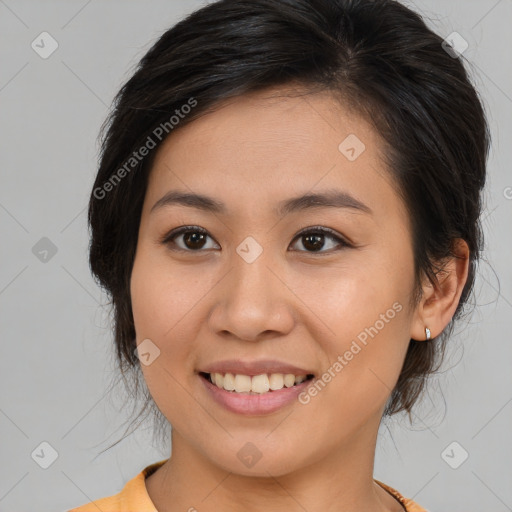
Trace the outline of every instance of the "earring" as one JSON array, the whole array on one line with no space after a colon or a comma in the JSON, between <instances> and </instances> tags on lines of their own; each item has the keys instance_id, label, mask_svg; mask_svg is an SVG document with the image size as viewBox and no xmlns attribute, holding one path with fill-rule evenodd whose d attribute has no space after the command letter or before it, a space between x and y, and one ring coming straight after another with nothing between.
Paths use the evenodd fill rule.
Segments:
<instances>
[{"instance_id":1,"label":"earring","mask_svg":"<svg viewBox=\"0 0 512 512\"><path fill-rule=\"evenodd\" d=\"M429 328L425 327L426 341L427 339L427 341L431 339L431 332Z\"/></svg>"}]
</instances>

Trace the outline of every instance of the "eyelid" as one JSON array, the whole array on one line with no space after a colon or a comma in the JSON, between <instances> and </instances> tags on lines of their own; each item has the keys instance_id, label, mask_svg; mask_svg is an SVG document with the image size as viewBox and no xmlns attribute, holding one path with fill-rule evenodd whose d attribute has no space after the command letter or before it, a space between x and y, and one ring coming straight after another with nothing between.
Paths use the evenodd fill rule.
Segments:
<instances>
[{"instance_id":1,"label":"eyelid","mask_svg":"<svg viewBox=\"0 0 512 512\"><path fill-rule=\"evenodd\" d=\"M318 226L309 226L300 230L294 237L292 241L293 242L305 234L314 233L322 233L333 239L343 248L349 247L351 248L355 246L351 241L334 230L326 227L316 225ZM195 232L200 233L209 237L215 241L215 240L205 229L195 225L185 225L172 230L159 239L159 243L166 245L173 243L173 239L187 232ZM341 249L333 249L326 251L294 251L297 252L311 254L330 254ZM193 253L205 252L205 250L189 250L178 247L173 249L174 250Z\"/></svg>"},{"instance_id":2,"label":"eyelid","mask_svg":"<svg viewBox=\"0 0 512 512\"><path fill-rule=\"evenodd\" d=\"M172 238L173 239L187 232L195 232L200 233L209 237L214 240L207 230L199 226L193 225L184 225L186 226L181 226L172 230L159 239L159 243L166 245L173 242ZM203 251L195 251L182 249L178 247L176 250L181 250L187 252L205 252Z\"/></svg>"},{"instance_id":3,"label":"eyelid","mask_svg":"<svg viewBox=\"0 0 512 512\"><path fill-rule=\"evenodd\" d=\"M322 226L309 226L300 230L294 238L294 240L305 234L312 232L315 233L321 233L330 236L338 242L343 246L348 247L354 247L354 244L346 237L340 234L336 231L330 228ZM329 253L333 251L323 251L316 254L325 253ZM316 253L312 251L298 251L301 252L308 252L312 254Z\"/></svg>"}]
</instances>

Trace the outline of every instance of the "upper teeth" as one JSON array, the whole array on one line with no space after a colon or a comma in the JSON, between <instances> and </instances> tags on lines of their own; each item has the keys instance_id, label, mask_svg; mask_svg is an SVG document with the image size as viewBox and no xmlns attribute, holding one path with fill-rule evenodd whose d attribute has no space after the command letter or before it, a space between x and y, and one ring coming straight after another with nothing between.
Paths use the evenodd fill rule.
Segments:
<instances>
[{"instance_id":1,"label":"upper teeth","mask_svg":"<svg viewBox=\"0 0 512 512\"><path fill-rule=\"evenodd\" d=\"M222 388L228 391L243 392L266 393L270 390L278 390L284 387L289 388L296 384L303 382L307 377L306 375L296 376L293 374L282 374L278 373L269 375L263 374L251 377L246 375L228 373L224 375L220 373L211 373L210 377L212 381L217 387Z\"/></svg>"}]
</instances>

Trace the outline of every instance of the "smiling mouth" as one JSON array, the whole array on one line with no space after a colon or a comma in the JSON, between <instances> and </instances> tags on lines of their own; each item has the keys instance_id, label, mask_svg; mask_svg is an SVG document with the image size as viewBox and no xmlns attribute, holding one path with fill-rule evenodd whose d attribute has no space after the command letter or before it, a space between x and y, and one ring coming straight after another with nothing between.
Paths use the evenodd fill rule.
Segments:
<instances>
[{"instance_id":1,"label":"smiling mouth","mask_svg":"<svg viewBox=\"0 0 512 512\"><path fill-rule=\"evenodd\" d=\"M200 376L217 387L226 391L234 393L259 395L273 392L292 387L314 378L313 374L300 375L276 373L251 376L239 374L225 373L213 373L199 372Z\"/></svg>"}]
</instances>

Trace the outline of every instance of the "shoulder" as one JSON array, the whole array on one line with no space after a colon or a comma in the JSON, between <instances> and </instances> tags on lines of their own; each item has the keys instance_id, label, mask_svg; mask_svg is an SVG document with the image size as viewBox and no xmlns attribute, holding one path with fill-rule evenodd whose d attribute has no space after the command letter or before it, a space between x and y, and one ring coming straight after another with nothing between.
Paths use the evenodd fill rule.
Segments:
<instances>
[{"instance_id":1,"label":"shoulder","mask_svg":"<svg viewBox=\"0 0 512 512\"><path fill-rule=\"evenodd\" d=\"M111 496L102 498L77 507L70 510L67 512L98 512L99 509L103 512L121 512L122 508L121 502L121 493Z\"/></svg>"},{"instance_id":2,"label":"shoulder","mask_svg":"<svg viewBox=\"0 0 512 512\"><path fill-rule=\"evenodd\" d=\"M401 495L398 491L387 485L377 480L373 480L378 484L396 499L402 505L406 512L428 512L428 511L412 500Z\"/></svg>"},{"instance_id":3,"label":"shoulder","mask_svg":"<svg viewBox=\"0 0 512 512\"><path fill-rule=\"evenodd\" d=\"M98 499L72 509L66 512L97 512L101 509L101 512L124 512L127 510L137 510L137 512L157 512L157 511L148 494L145 483L145 479L157 469L166 462L167 459L147 466L138 474L126 483L122 490L118 493L114 495Z\"/></svg>"}]
</instances>

